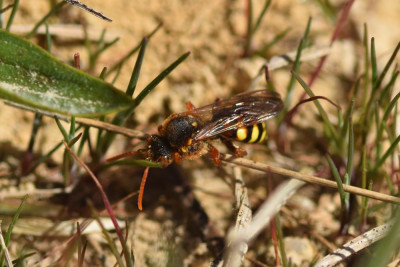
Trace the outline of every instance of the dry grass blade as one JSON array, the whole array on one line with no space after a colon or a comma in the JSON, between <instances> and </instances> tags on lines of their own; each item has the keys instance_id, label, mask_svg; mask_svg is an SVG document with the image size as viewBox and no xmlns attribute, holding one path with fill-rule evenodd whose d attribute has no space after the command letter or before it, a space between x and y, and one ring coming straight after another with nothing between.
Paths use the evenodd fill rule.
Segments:
<instances>
[{"instance_id":1,"label":"dry grass blade","mask_svg":"<svg viewBox=\"0 0 400 267\"><path fill-rule=\"evenodd\" d=\"M252 219L252 212L250 204L248 195L248 191L244 182L241 169L238 167L234 167L235 186L236 208L238 210L237 215L235 230L238 232L242 231Z\"/></svg>"},{"instance_id":2,"label":"dry grass blade","mask_svg":"<svg viewBox=\"0 0 400 267\"><path fill-rule=\"evenodd\" d=\"M140 131L129 129L125 127L121 127L108 123L97 120L85 118L76 118L76 122L89 126L97 128L100 128L109 131L117 133L133 138L143 139L148 135Z\"/></svg>"},{"instance_id":3,"label":"dry grass blade","mask_svg":"<svg viewBox=\"0 0 400 267\"><path fill-rule=\"evenodd\" d=\"M304 182L292 179L281 184L267 200L262 204L251 222L239 232L235 232L234 230L231 230L228 235L228 240L229 248L226 253L228 254L225 258L224 266L239 266L241 265L240 261L233 262L232 259L238 258L238 255L234 255L239 252L238 248L245 246L255 238L262 230L268 226L271 219L278 211L280 208L295 191L304 184ZM240 255L241 258L245 255Z\"/></svg>"},{"instance_id":4,"label":"dry grass blade","mask_svg":"<svg viewBox=\"0 0 400 267\"><path fill-rule=\"evenodd\" d=\"M234 170L235 186L235 190L236 204L237 214L236 223L234 229L236 235L242 232L252 220L252 212L249 201L247 189L243 180L241 169L239 167L235 167ZM248 247L247 243L243 243L231 249L229 246L228 252L224 256L224 261L223 266L239 266L243 260L243 256L247 253Z\"/></svg>"},{"instance_id":5,"label":"dry grass blade","mask_svg":"<svg viewBox=\"0 0 400 267\"><path fill-rule=\"evenodd\" d=\"M9 252L4 240L3 235L1 229L1 219L0 221L0 242L2 249L2 254L3 252L5 257L6 263L6 264L8 267L12 267L13 266Z\"/></svg>"},{"instance_id":6,"label":"dry grass blade","mask_svg":"<svg viewBox=\"0 0 400 267\"><path fill-rule=\"evenodd\" d=\"M349 257L355 254L363 249L380 240L387 235L393 226L395 222L389 222L377 227L376 227L365 233L348 242L319 261L314 267L325 267L334 266L345 260Z\"/></svg>"},{"instance_id":7,"label":"dry grass blade","mask_svg":"<svg viewBox=\"0 0 400 267\"><path fill-rule=\"evenodd\" d=\"M61 188L43 189L36 189L22 190L14 192L1 192L0 199L0 200L12 198L20 198L26 195L35 196L37 196L41 198L63 193L69 193L73 190L74 186L75 185L72 185L65 188Z\"/></svg>"},{"instance_id":8,"label":"dry grass blade","mask_svg":"<svg viewBox=\"0 0 400 267\"><path fill-rule=\"evenodd\" d=\"M75 0L63 0L66 2L76 6L86 11L87 11L100 18L107 21L112 22L112 20L104 15L100 12L93 9L84 4L79 1Z\"/></svg>"},{"instance_id":9,"label":"dry grass blade","mask_svg":"<svg viewBox=\"0 0 400 267\"><path fill-rule=\"evenodd\" d=\"M241 158L228 157L228 158L223 159L223 161L235 164L241 166L257 170L264 172L269 172L293 178L306 182L310 183L329 187L333 188L337 188L337 183L324 178L308 175L293 171L282 168L272 166L264 163L260 163L245 159ZM358 195L366 197L395 204L400 204L400 198L377 192L349 185L343 185L344 191Z\"/></svg>"}]
</instances>

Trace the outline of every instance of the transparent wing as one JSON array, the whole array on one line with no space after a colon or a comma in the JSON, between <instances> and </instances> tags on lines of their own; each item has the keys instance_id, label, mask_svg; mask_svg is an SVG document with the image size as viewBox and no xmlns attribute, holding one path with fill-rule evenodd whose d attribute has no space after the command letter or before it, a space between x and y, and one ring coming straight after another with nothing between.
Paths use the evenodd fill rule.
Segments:
<instances>
[{"instance_id":1,"label":"transparent wing","mask_svg":"<svg viewBox=\"0 0 400 267\"><path fill-rule=\"evenodd\" d=\"M253 125L266 120L276 115L281 110L283 105L279 94L268 90L258 90L256 91L251 91L239 94L225 100L216 101L215 103L189 111L182 113L182 115L190 115L201 118L202 120L206 122L194 136L193 139L198 141L214 137L228 131L233 130L245 126Z\"/></svg>"}]
</instances>

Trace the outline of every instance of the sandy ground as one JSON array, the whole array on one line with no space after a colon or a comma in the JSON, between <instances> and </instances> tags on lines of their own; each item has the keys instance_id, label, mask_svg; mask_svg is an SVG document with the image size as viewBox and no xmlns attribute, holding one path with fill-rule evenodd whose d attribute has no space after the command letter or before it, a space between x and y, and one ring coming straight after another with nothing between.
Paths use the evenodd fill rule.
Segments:
<instances>
[{"instance_id":1,"label":"sandy ground","mask_svg":"<svg viewBox=\"0 0 400 267\"><path fill-rule=\"evenodd\" d=\"M247 90L253 78L266 59L256 56L244 58L243 51L246 26L246 1L211 0L199 1L132 1L128 0L110 1L82 1L113 19L111 24L73 7L64 8L58 16L51 18L50 24L86 22L89 30L99 35L105 28L107 41L117 36L121 39L102 55L92 74L97 76L104 66L111 66L123 57L159 24L163 23L161 29L150 39L136 93L146 86L157 74L185 52L191 51L191 56L152 92L136 111L134 117L137 128L148 133L156 132L157 127L169 113L185 111L185 101L190 100L197 106L213 102L216 97L224 97ZM374 36L380 62L385 62L399 40L400 32L399 21L400 1L356 1L339 39L332 48L325 67L313 87L315 94L326 96L339 103L346 96L357 76L361 57L363 52L360 43L363 33L363 24L367 23L370 36ZM119 212L132 218L130 241L133 245L138 266L173 266L206 266L213 257L202 239L188 230L188 218L170 207L167 196L147 202L150 209L139 214L131 210ZM266 53L267 59L296 50L299 41L302 36L309 17L313 18L310 36L311 46L317 49L328 46L339 14L333 14L331 20L314 1L273 1L253 40L252 49L256 50L271 41L279 33L290 27L289 33ZM212 165L199 162L183 162L179 170L182 176L189 179L192 186L202 188L195 192L218 234L224 236L228 227L232 223L230 219L233 199L231 187L221 179L215 179L225 174L216 173ZM0 104L0 125L2 132L0 139L3 144L10 143L15 150L23 150L27 147L33 114ZM30 28L47 12L51 1L22 1L13 26ZM74 53L79 52L82 59L82 70L87 67L87 51L78 38L72 41L67 38L55 37L53 52L55 56L66 62L70 62ZM35 149L38 153L47 151L62 138L52 120L45 120ZM142 169L134 170L123 169L122 173L116 169L114 174L125 183L115 189L126 187L133 191L137 188ZM290 75L288 67L271 71L271 80L282 95ZM115 86L123 90L127 87L135 61L135 56L125 64ZM261 239L249 255L270 264L267 245L259 245ZM307 81L318 60L304 62L302 76ZM250 196L257 203L266 196L266 189L257 187ZM315 112L312 108L305 108L298 123L310 127L314 125L307 120L307 114ZM111 152L118 153L124 151L129 141L120 138ZM249 184L264 178L254 172L245 172ZM160 182L153 176L154 181L149 183L148 188L168 186L168 182ZM265 160L261 148L251 155L258 160ZM307 154L305 140L303 145L298 146L297 154ZM303 166L293 166L289 159L276 162L299 169ZM256 15L260 12L262 0L253 4ZM341 7L345 1L334 1L334 7ZM319 254L313 249L307 261ZM256 88L265 88L265 81L260 81ZM302 89L297 85L296 95L302 94ZM94 250L89 254L93 257L99 251ZM154 176L170 176L156 172ZM158 200L168 206L156 205ZM329 228L334 229L338 224L332 223ZM306 243L308 247L315 248L315 244ZM55 160L62 159L60 154L55 156ZM207 190L217 195L206 194ZM253 266L248 261L245 266ZM106 261L113 262L109 256Z\"/></svg>"}]
</instances>

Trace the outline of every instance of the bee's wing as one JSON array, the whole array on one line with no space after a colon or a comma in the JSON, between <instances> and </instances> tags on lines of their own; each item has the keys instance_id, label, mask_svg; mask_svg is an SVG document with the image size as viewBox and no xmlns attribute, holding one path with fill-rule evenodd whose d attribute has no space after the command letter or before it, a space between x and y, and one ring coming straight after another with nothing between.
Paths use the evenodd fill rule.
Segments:
<instances>
[{"instance_id":1,"label":"bee's wing","mask_svg":"<svg viewBox=\"0 0 400 267\"><path fill-rule=\"evenodd\" d=\"M217 101L213 104L198 108L184 113L186 115L191 115L199 117L205 122L198 132L194 135L193 140L203 140L211 138L231 130L246 126L253 125L266 120L276 115L281 110L283 105L279 94L268 90L259 90L255 91L251 91L239 94L225 100Z\"/></svg>"}]
</instances>

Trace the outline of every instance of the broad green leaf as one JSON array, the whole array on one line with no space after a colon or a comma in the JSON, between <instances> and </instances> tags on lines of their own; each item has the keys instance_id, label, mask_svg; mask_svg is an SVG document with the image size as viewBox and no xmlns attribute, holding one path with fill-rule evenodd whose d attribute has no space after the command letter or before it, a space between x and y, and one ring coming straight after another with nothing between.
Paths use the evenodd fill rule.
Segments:
<instances>
[{"instance_id":1,"label":"broad green leaf","mask_svg":"<svg viewBox=\"0 0 400 267\"><path fill-rule=\"evenodd\" d=\"M27 106L53 112L81 117L92 117L123 110L133 106L133 100L120 91L116 89L111 85L101 80L62 63L51 55L39 47L21 38L0 29L0 97Z\"/></svg>"}]
</instances>

